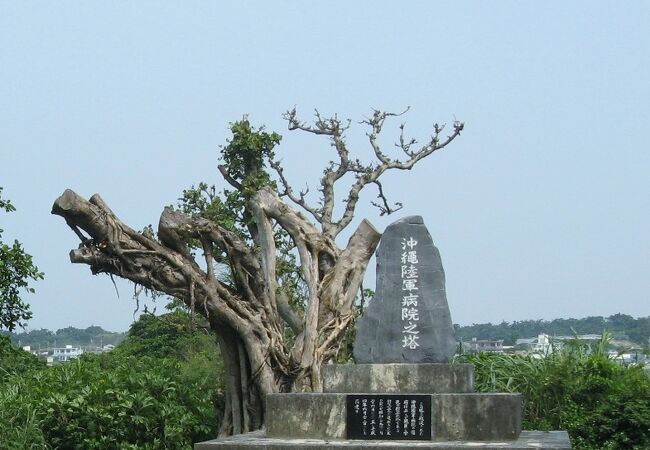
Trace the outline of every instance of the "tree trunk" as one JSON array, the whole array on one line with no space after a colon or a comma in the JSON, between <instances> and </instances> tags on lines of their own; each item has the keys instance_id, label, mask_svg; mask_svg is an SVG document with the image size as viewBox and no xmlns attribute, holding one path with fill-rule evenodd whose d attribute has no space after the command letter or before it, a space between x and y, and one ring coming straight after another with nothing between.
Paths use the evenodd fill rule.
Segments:
<instances>
[{"instance_id":1,"label":"tree trunk","mask_svg":"<svg viewBox=\"0 0 650 450\"><path fill-rule=\"evenodd\" d=\"M188 307L205 317L217 336L227 373L226 405L220 435L236 434L260 428L264 422L264 397L270 393L297 390L322 391L321 366L336 356L346 328L353 317L353 303L368 262L378 243L380 235L365 219L350 239L344 251L338 248L333 239L318 230L299 213L291 208L270 188L262 188L250 202L255 219L260 250L250 247L235 234L206 219L193 218L167 208L162 213L158 229L159 241L135 231L120 221L97 194L88 201L68 189L54 202L52 213L62 216L82 241L79 248L70 252L71 262L88 264L93 274L106 273L123 277L145 287L183 300ZM276 256L271 221L275 221L290 234L298 250L302 272L308 289L306 311L302 320L289 305L275 274ZM212 270L212 253L206 245L219 247L228 257L235 281L231 284L219 281ZM199 240L204 246L207 270L203 270L191 255L186 242L189 238ZM285 327L293 330L297 337L290 345L286 338Z\"/></svg>"}]
</instances>

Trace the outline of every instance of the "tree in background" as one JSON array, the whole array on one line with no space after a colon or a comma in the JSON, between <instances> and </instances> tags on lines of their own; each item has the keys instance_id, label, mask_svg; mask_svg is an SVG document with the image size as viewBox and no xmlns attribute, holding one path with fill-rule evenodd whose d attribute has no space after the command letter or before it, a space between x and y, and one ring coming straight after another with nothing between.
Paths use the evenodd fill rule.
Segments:
<instances>
[{"instance_id":1,"label":"tree in background","mask_svg":"<svg viewBox=\"0 0 650 450\"><path fill-rule=\"evenodd\" d=\"M324 170L319 189L319 201L316 206L308 202L307 190L298 192L289 183L274 150L281 138L278 134L252 128L246 118L231 125L232 138L221 152L222 164L218 168L229 188L220 193L204 184L184 192L179 209L165 208L160 218L156 239L152 231L138 232L122 223L98 194L87 200L68 189L54 202L52 213L62 216L80 239L81 245L70 253L71 262L88 264L93 274L106 273L126 278L151 291L164 293L183 301L187 307L203 316L217 336L227 372L226 410L220 434L239 433L259 428L264 423L264 397L273 392L322 390L320 366L336 357L348 327L354 319L354 304L369 260L381 236L367 220L362 220L344 248L338 247L336 239L352 222L362 189L372 185L376 186L378 201L373 203L385 215L400 208L402 204L389 205L379 178L389 170L410 170L421 160L451 143L463 131L463 123L456 122L448 136L443 136L443 127L435 124L432 135L423 144L406 137L402 124L396 145L401 157L388 156L378 142L386 119L400 115L378 111L362 122L368 127L367 137L376 160L367 164L351 157L345 135L351 123L335 116L327 118L317 112L312 125L299 120L295 109L285 114L289 129L326 137L337 155ZM353 179L343 200L343 212L337 216L335 206L340 184L349 178ZM203 253L203 267L193 256Z\"/></svg>"},{"instance_id":2,"label":"tree in background","mask_svg":"<svg viewBox=\"0 0 650 450\"><path fill-rule=\"evenodd\" d=\"M456 337L466 341L474 338L494 340L504 339L504 345L514 345L517 339L534 337L542 333L552 336L570 336L576 334L600 334L607 330L612 333L614 339L624 339L629 340L641 346L647 345L650 337L650 317L641 317L636 319L628 315L618 313L605 318L600 316L591 316L580 319L555 319L551 321L539 320L529 320L509 322L504 322L494 325L489 323L475 324L468 326L456 326Z\"/></svg>"},{"instance_id":3,"label":"tree in background","mask_svg":"<svg viewBox=\"0 0 650 450\"><path fill-rule=\"evenodd\" d=\"M11 331L20 326L24 326L25 322L33 316L28 306L21 297L21 290L32 293L34 289L29 285L30 280L42 279L43 275L34 264L30 255L25 252L20 242L15 239L11 246L2 241L3 230L0 228L0 329L5 328ZM2 198L2 187L0 187L0 209L8 213L16 210L10 201Z\"/></svg>"}]
</instances>

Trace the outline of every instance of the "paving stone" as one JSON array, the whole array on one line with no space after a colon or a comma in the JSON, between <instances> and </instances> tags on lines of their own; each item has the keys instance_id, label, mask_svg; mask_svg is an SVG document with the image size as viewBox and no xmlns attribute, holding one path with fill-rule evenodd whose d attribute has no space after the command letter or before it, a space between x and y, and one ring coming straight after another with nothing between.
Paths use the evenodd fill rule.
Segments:
<instances>
[{"instance_id":1,"label":"paving stone","mask_svg":"<svg viewBox=\"0 0 650 450\"><path fill-rule=\"evenodd\" d=\"M345 440L295 439L267 438L263 429L255 432L194 444L194 450L218 450L222 449L239 450L295 450L299 449L320 450L357 450L372 449L391 450L420 449L453 450L571 450L569 435L564 431L522 431L518 439L510 441L483 442L477 441L452 441L433 442L411 441L369 441L365 442Z\"/></svg>"}]
</instances>

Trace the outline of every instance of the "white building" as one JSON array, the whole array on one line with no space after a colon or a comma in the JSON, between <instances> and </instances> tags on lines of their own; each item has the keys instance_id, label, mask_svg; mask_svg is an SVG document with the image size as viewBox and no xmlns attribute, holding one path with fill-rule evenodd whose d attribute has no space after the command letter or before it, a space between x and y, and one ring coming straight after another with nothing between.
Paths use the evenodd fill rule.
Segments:
<instances>
[{"instance_id":1,"label":"white building","mask_svg":"<svg viewBox=\"0 0 650 450\"><path fill-rule=\"evenodd\" d=\"M522 347L528 352L542 355L546 355L552 353L553 349L553 345L557 346L557 343L553 344L551 339L549 335L543 333L534 338L517 339L514 347Z\"/></svg>"},{"instance_id":2,"label":"white building","mask_svg":"<svg viewBox=\"0 0 650 450\"><path fill-rule=\"evenodd\" d=\"M479 352L500 353L504 352L503 340L480 340L476 338L472 338L470 342L463 342L463 350L470 352Z\"/></svg>"},{"instance_id":3,"label":"white building","mask_svg":"<svg viewBox=\"0 0 650 450\"><path fill-rule=\"evenodd\" d=\"M63 348L53 348L52 353L53 361L58 362L66 362L71 360L80 356L84 353L83 349L71 345L67 345Z\"/></svg>"},{"instance_id":4,"label":"white building","mask_svg":"<svg viewBox=\"0 0 650 450\"><path fill-rule=\"evenodd\" d=\"M36 350L32 350L30 345L25 345L27 346L23 346L22 349L23 350L34 355L37 355L37 351Z\"/></svg>"},{"instance_id":5,"label":"white building","mask_svg":"<svg viewBox=\"0 0 650 450\"><path fill-rule=\"evenodd\" d=\"M575 340L584 341L590 342L588 341L597 341L601 340L602 336L603 335L595 334L583 334L583 335L561 336L557 336L553 338L558 340L565 341L571 341Z\"/></svg>"}]
</instances>

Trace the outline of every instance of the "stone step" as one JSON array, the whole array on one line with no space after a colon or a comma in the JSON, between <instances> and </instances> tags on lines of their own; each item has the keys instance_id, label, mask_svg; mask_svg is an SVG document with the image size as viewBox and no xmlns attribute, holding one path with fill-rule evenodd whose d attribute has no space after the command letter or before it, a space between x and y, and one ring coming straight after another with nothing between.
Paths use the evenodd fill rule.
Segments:
<instances>
[{"instance_id":1,"label":"stone step","mask_svg":"<svg viewBox=\"0 0 650 450\"><path fill-rule=\"evenodd\" d=\"M472 364L351 364L347 365L339 364L322 366L323 382L323 390L327 393L350 393L354 392L377 393L473 393L474 369Z\"/></svg>"},{"instance_id":2,"label":"stone step","mask_svg":"<svg viewBox=\"0 0 650 450\"><path fill-rule=\"evenodd\" d=\"M497 394L465 393L463 394L424 394L423 397L430 397L431 439L435 441L474 440L483 441L516 440L521 431L522 399L520 394ZM339 393L286 393L267 395L267 437L279 438L347 439L349 431L346 426L347 410L347 394ZM363 393L353 395L369 395Z\"/></svg>"},{"instance_id":3,"label":"stone step","mask_svg":"<svg viewBox=\"0 0 650 450\"><path fill-rule=\"evenodd\" d=\"M511 441L477 442L470 441L438 442L406 441L352 441L348 440L332 441L320 439L294 439L268 438L263 430L244 434L195 444L193 450L296 450L300 449L319 450L364 450L370 448L375 448L383 450L425 449L442 450L571 450L569 435L564 431L522 431L518 439Z\"/></svg>"}]
</instances>

